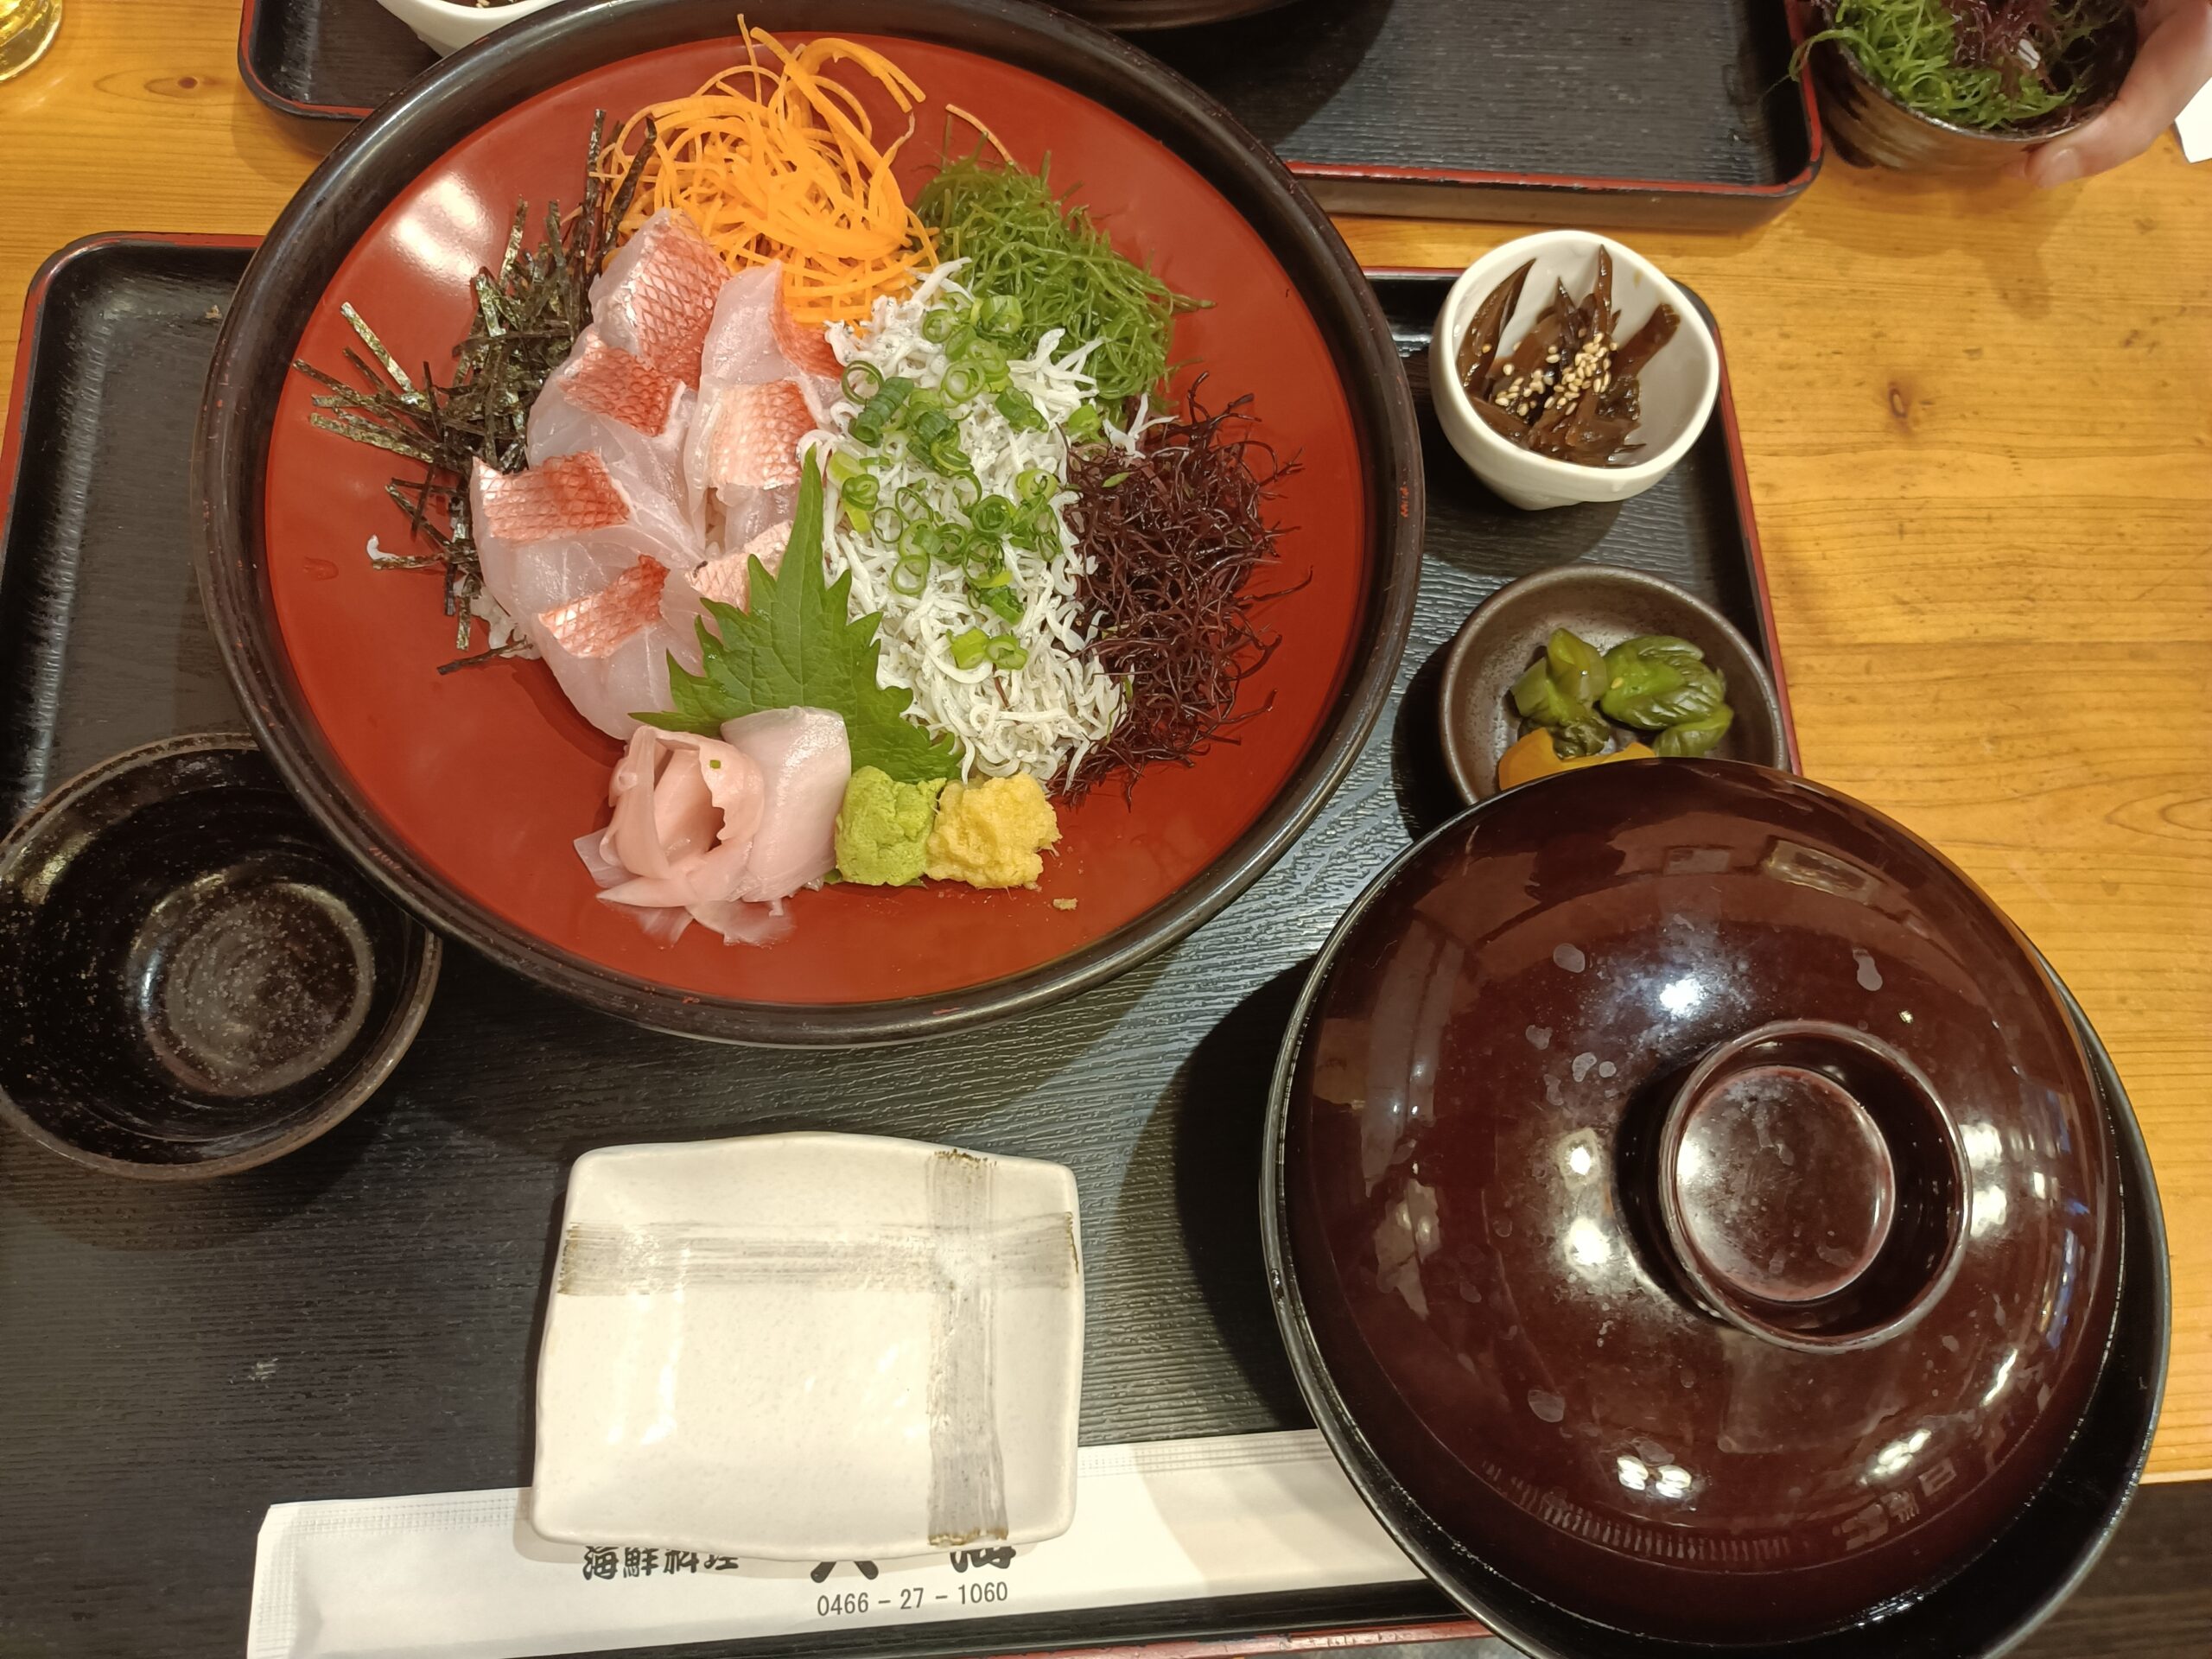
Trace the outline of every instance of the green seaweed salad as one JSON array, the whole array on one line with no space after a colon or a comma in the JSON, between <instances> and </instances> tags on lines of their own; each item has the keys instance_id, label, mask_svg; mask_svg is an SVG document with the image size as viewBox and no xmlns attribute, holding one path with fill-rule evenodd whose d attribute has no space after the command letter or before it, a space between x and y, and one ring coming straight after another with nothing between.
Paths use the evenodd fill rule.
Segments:
<instances>
[{"instance_id":1,"label":"green seaweed salad","mask_svg":"<svg viewBox=\"0 0 2212 1659\"><path fill-rule=\"evenodd\" d=\"M1801 46L1793 73L1801 73L1805 51L1828 41L1847 48L1869 77L1906 106L1937 119L1983 130L2031 127L2068 110L2101 100L2116 88L2131 38L2129 0L1822 0L1819 9L1827 26Z\"/></svg>"},{"instance_id":2,"label":"green seaweed salad","mask_svg":"<svg viewBox=\"0 0 2212 1659\"><path fill-rule=\"evenodd\" d=\"M949 162L925 188L915 203L917 215L937 233L939 259L969 261L962 283L971 290L1012 302L1008 315L1017 320L1008 355L1028 356L1048 327L1063 327L1069 341L1100 341L1087 363L1102 403L1123 404L1159 385L1168 373L1168 346L1176 315L1204 304L1175 293L1148 270L1121 256L1084 208L1056 196L1049 182L1050 158L1036 175L1014 165L993 166L974 157Z\"/></svg>"}]
</instances>

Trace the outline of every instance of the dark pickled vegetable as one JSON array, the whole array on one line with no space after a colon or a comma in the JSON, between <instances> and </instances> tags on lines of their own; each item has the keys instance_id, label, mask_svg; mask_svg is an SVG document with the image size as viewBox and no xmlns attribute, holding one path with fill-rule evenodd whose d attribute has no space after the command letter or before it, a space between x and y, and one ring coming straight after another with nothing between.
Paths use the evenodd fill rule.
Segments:
<instances>
[{"instance_id":1,"label":"dark pickled vegetable","mask_svg":"<svg viewBox=\"0 0 2212 1659\"><path fill-rule=\"evenodd\" d=\"M1593 705L1605 683L1603 658L1584 642L1563 630L1554 633L1554 644L1571 640L1556 658L1550 651L1521 676L1510 691L1516 709L1525 721L1554 732L1557 753L1562 758L1580 758L1601 753L1611 745L1611 726Z\"/></svg>"},{"instance_id":2,"label":"dark pickled vegetable","mask_svg":"<svg viewBox=\"0 0 2212 1659\"><path fill-rule=\"evenodd\" d=\"M1732 710L1724 702L1706 715L1671 726L1658 734L1652 745L1657 755L1693 758L1710 753L1725 736L1732 722Z\"/></svg>"},{"instance_id":3,"label":"dark pickled vegetable","mask_svg":"<svg viewBox=\"0 0 2212 1659\"><path fill-rule=\"evenodd\" d=\"M1600 247L1592 293L1579 302L1558 283L1548 304L1510 351L1501 349L1503 330L1517 306L1534 262L1520 268L1478 305L1454 357L1459 376L1478 416L1499 435L1534 453L1586 466L1626 465L1643 446L1630 440L1642 419L1638 375L1680 327L1681 315L1670 306L1660 305L1634 338L1624 345L1616 336L1620 315L1611 305L1614 274L1610 251Z\"/></svg>"},{"instance_id":4,"label":"dark pickled vegetable","mask_svg":"<svg viewBox=\"0 0 2212 1659\"><path fill-rule=\"evenodd\" d=\"M1535 263L1532 258L1484 298L1460 342L1455 362L1461 382L1471 385L1477 369L1491 363L1500 342L1503 324L1517 305L1528 276Z\"/></svg>"},{"instance_id":5,"label":"dark pickled vegetable","mask_svg":"<svg viewBox=\"0 0 2212 1659\"><path fill-rule=\"evenodd\" d=\"M1603 754L1615 747L1617 726L1656 734L1650 746L1661 756L1693 757L1709 753L1723 740L1732 721L1724 676L1706 663L1700 647L1675 636L1638 636L1601 653L1569 630L1553 632L1542 657L1517 677L1510 696L1526 728L1548 730L1557 760L1580 759Z\"/></svg>"},{"instance_id":6,"label":"dark pickled vegetable","mask_svg":"<svg viewBox=\"0 0 2212 1659\"><path fill-rule=\"evenodd\" d=\"M1550 677L1562 691L1577 702L1594 704L1611 682L1605 656L1570 631L1558 628L1551 633L1547 646L1547 664Z\"/></svg>"},{"instance_id":7,"label":"dark pickled vegetable","mask_svg":"<svg viewBox=\"0 0 2212 1659\"><path fill-rule=\"evenodd\" d=\"M1609 680L1599 706L1611 720L1643 730L1655 731L1706 716L1724 704L1726 690L1722 677L1704 664L1701 652L1688 642L1668 636L1647 636L1624 642L1605 655Z\"/></svg>"}]
</instances>

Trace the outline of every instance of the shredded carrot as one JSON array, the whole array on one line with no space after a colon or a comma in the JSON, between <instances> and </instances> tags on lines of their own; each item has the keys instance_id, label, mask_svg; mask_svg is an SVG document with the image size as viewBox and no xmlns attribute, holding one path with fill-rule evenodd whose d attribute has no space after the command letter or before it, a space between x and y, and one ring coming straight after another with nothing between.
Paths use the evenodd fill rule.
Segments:
<instances>
[{"instance_id":1,"label":"shredded carrot","mask_svg":"<svg viewBox=\"0 0 2212 1659\"><path fill-rule=\"evenodd\" d=\"M785 301L796 318L812 326L865 318L878 295L903 295L935 261L935 238L905 200L892 172L898 152L913 131L911 112L925 95L911 79L883 55L845 39L820 37L794 53L763 29L746 29L747 60L717 74L694 95L652 105L633 114L601 159L601 175L617 178L641 144L648 118L656 132L635 197L618 233L626 238L657 212L671 208L691 219L734 271L782 260ZM886 147L877 144L870 118L855 91L824 73L841 60L849 62L880 86L910 118L907 131Z\"/></svg>"},{"instance_id":2,"label":"shredded carrot","mask_svg":"<svg viewBox=\"0 0 2212 1659\"><path fill-rule=\"evenodd\" d=\"M965 122L997 152L1002 162L1014 164L1012 155L988 126L978 118L960 106L948 102L944 106L948 116ZM952 153L948 133L947 154Z\"/></svg>"}]
</instances>

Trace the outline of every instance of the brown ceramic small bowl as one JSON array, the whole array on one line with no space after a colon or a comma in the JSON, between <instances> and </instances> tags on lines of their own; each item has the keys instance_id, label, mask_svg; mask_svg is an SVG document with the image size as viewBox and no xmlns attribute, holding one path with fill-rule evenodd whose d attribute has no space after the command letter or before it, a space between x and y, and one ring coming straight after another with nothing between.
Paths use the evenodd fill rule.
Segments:
<instances>
[{"instance_id":1,"label":"brown ceramic small bowl","mask_svg":"<svg viewBox=\"0 0 2212 1659\"><path fill-rule=\"evenodd\" d=\"M1468 618L1450 647L1442 682L1440 728L1446 766L1462 798L1471 804L1496 794L1498 759L1521 734L1521 722L1510 701L1514 681L1541 656L1554 629L1567 627L1601 651L1642 634L1669 634L1688 639L1704 649L1707 662L1724 676L1735 720L1714 755L1787 770L1791 760L1779 696L1757 652L1715 607L1680 588L1643 572L1616 567L1569 564L1522 577L1495 592Z\"/></svg>"},{"instance_id":2,"label":"brown ceramic small bowl","mask_svg":"<svg viewBox=\"0 0 2212 1659\"><path fill-rule=\"evenodd\" d=\"M2133 12L2129 12L2111 43L2099 47L2102 58L2087 67L2106 88L2101 95L2028 127L1992 130L1960 125L1920 111L1900 100L1870 76L1845 42L1818 41L1808 54L1824 130L1847 160L1900 170L1955 175L1993 175L2002 171L2034 148L2077 129L2102 111L2115 93L2137 48Z\"/></svg>"},{"instance_id":3,"label":"brown ceramic small bowl","mask_svg":"<svg viewBox=\"0 0 2212 1659\"><path fill-rule=\"evenodd\" d=\"M416 1035L437 979L441 946L327 841L247 735L200 734L164 740L121 755L56 790L0 842L0 1114L32 1140L79 1162L112 1173L153 1179L198 1179L249 1167L302 1146L346 1117L381 1084Z\"/></svg>"}]
</instances>

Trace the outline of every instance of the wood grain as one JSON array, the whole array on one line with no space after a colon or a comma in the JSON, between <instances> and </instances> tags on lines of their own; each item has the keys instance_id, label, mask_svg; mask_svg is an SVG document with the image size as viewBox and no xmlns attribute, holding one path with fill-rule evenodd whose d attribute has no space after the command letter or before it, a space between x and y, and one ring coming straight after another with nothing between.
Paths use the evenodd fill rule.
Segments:
<instances>
[{"instance_id":1,"label":"wood grain","mask_svg":"<svg viewBox=\"0 0 2212 1659\"><path fill-rule=\"evenodd\" d=\"M1703 292L1725 327L1808 770L1889 810L1950 851L2045 950L2096 1020L2131 1088L2159 1171L2177 1273L2177 1344L2153 1477L2212 1474L2212 769L2196 708L2212 665L2212 177L2184 168L2171 139L2117 175L2051 195L2004 183L1959 188L1859 173L1835 162L1790 213L1745 237L1637 236L1637 245ZM19 292L45 255L81 233L114 229L259 232L339 132L272 116L245 93L236 70L237 0L74 0L48 58L0 92L0 288ZM1459 264L1505 234L1480 226L1351 219L1344 231L1363 259L1399 264ZM0 321L0 372L13 365L13 315Z\"/></svg>"}]
</instances>

